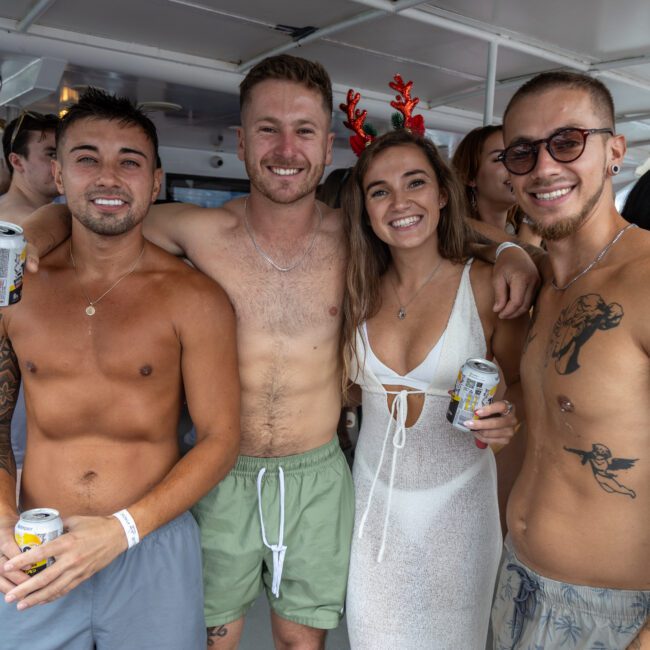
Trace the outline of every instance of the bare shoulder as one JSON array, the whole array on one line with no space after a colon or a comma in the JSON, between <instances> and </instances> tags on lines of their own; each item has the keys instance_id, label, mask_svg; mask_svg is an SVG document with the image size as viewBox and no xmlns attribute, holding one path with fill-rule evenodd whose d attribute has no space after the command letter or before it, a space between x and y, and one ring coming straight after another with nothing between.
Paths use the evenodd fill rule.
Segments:
<instances>
[{"instance_id":1,"label":"bare shoulder","mask_svg":"<svg viewBox=\"0 0 650 650\"><path fill-rule=\"evenodd\" d=\"M470 278L474 295L480 312L480 306L477 301L488 303L491 307L494 301L493 274L494 265L484 261L474 258L471 265Z\"/></svg>"},{"instance_id":2,"label":"bare shoulder","mask_svg":"<svg viewBox=\"0 0 650 650\"><path fill-rule=\"evenodd\" d=\"M331 208L318 200L317 205L323 217L322 226L323 231L327 233L338 234L343 232L343 223L342 210Z\"/></svg>"},{"instance_id":3,"label":"bare shoulder","mask_svg":"<svg viewBox=\"0 0 650 650\"><path fill-rule=\"evenodd\" d=\"M22 225L23 221L33 212L32 208L21 201L17 200L9 194L6 194L0 197L0 221L4 221L20 225Z\"/></svg>"}]
</instances>

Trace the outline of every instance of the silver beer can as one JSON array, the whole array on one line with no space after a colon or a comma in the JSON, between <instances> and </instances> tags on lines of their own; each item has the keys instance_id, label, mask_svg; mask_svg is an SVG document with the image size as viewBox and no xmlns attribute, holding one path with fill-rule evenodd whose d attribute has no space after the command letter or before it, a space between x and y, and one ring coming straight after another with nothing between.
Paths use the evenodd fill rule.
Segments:
<instances>
[{"instance_id":1,"label":"silver beer can","mask_svg":"<svg viewBox=\"0 0 650 650\"><path fill-rule=\"evenodd\" d=\"M24 267L26 256L26 242L23 235L23 230L20 226L0 220L0 308L20 301L22 291Z\"/></svg>"},{"instance_id":2,"label":"silver beer can","mask_svg":"<svg viewBox=\"0 0 650 650\"><path fill-rule=\"evenodd\" d=\"M447 419L453 427L461 431L470 432L468 428L461 424L466 421L479 419L474 413L477 409L492 403L499 383L499 372L496 364L484 359L468 359L459 371L456 383L447 412ZM487 448L486 444L476 439L477 448Z\"/></svg>"},{"instance_id":3,"label":"silver beer can","mask_svg":"<svg viewBox=\"0 0 650 650\"><path fill-rule=\"evenodd\" d=\"M38 508L22 512L15 528L15 540L22 553L36 546L42 545L57 538L63 534L63 523L58 511L50 508ZM54 563L54 558L48 558L31 566L26 572L30 576L38 573Z\"/></svg>"}]
</instances>

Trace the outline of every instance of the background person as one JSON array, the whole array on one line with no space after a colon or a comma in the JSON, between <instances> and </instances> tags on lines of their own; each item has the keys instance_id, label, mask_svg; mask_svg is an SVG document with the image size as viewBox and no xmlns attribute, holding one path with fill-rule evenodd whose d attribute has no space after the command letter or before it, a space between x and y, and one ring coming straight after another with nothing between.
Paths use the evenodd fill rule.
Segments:
<instances>
[{"instance_id":1,"label":"background person","mask_svg":"<svg viewBox=\"0 0 650 650\"><path fill-rule=\"evenodd\" d=\"M499 163L498 156L504 148L502 126L498 125L488 125L471 130L459 144L453 155L452 164L464 186L471 218L490 225L529 244L539 246L542 240L532 232L522 211L518 210L507 170Z\"/></svg>"},{"instance_id":2,"label":"background person","mask_svg":"<svg viewBox=\"0 0 650 650\"><path fill-rule=\"evenodd\" d=\"M637 181L629 193L623 208L621 214L626 221L633 223L646 230L650 230L650 170L642 175Z\"/></svg>"},{"instance_id":3,"label":"background person","mask_svg":"<svg viewBox=\"0 0 650 650\"><path fill-rule=\"evenodd\" d=\"M52 114L44 115L33 112L23 112L7 125L2 136L4 162L9 172L10 183L6 194L0 197L0 221L5 221L22 226L26 218L36 209L49 203L59 195L52 171L52 160L56 158L55 133L59 120L57 116ZM26 432L26 420L24 394L22 384L11 422L11 439L14 456L18 472L18 485L25 452Z\"/></svg>"}]
</instances>

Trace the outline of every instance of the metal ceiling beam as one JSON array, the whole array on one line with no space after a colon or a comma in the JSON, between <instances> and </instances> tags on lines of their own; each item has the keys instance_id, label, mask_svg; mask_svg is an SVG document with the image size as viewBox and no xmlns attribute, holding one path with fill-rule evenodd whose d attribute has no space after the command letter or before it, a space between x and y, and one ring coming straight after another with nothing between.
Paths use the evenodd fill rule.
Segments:
<instances>
[{"instance_id":1,"label":"metal ceiling beam","mask_svg":"<svg viewBox=\"0 0 650 650\"><path fill-rule=\"evenodd\" d=\"M137 44L123 42L62 30L37 26L29 34L19 34L12 30L16 21L0 18L0 29L3 33L2 50L16 54L65 58L70 64L145 78L155 79L205 89L238 94L243 75L237 72L235 64ZM428 124L437 124L443 129L458 133L463 133L481 124L481 115L475 112L444 107L432 108L422 99L417 108ZM389 102L395 98L392 94L363 90L364 104L374 115L389 120L393 111ZM342 84L334 84L335 105L345 100L348 88Z\"/></svg>"},{"instance_id":2,"label":"metal ceiling beam","mask_svg":"<svg viewBox=\"0 0 650 650\"><path fill-rule=\"evenodd\" d=\"M593 73L601 77L630 86L650 91L650 81L614 71L615 61L603 62L565 50L552 43L545 43L499 27L430 5L426 5L423 9L410 8L399 12L401 16L426 24L488 42L496 42L501 46L587 73ZM378 0L352 0L356 3L368 6L374 6ZM635 65L646 61L638 57L632 57L627 65ZM598 65L603 65L604 69L599 69Z\"/></svg>"},{"instance_id":3,"label":"metal ceiling beam","mask_svg":"<svg viewBox=\"0 0 650 650\"><path fill-rule=\"evenodd\" d=\"M474 74L463 72L445 67L434 63L397 55L389 52L381 51L339 40L326 37L322 39L324 42L356 50L379 57L388 59L395 62L414 65L420 67L432 69L453 76L474 82L483 82L485 77Z\"/></svg>"},{"instance_id":4,"label":"metal ceiling beam","mask_svg":"<svg viewBox=\"0 0 650 650\"><path fill-rule=\"evenodd\" d=\"M604 71L629 67L650 63L650 54L643 54L630 57L608 60L599 62L592 65L592 69L599 71Z\"/></svg>"},{"instance_id":5,"label":"metal ceiling beam","mask_svg":"<svg viewBox=\"0 0 650 650\"><path fill-rule=\"evenodd\" d=\"M638 113L616 115L616 124L620 124L634 122L639 122L650 119L650 112L636 112Z\"/></svg>"},{"instance_id":6,"label":"metal ceiling beam","mask_svg":"<svg viewBox=\"0 0 650 650\"><path fill-rule=\"evenodd\" d=\"M27 34L15 32L15 21L0 17L0 30L2 34L2 50L13 54L66 59L69 63L89 68L122 73L144 78L149 78L207 89L237 94L242 75L235 73L235 65L231 63L138 44L118 41L54 28L36 26Z\"/></svg>"},{"instance_id":7,"label":"metal ceiling beam","mask_svg":"<svg viewBox=\"0 0 650 650\"><path fill-rule=\"evenodd\" d=\"M525 39L520 35L483 22L471 19L452 12L427 5L424 9L410 8L400 11L400 16L443 29L485 41L493 41L505 47L580 70L587 72L592 61L579 59L576 55L551 44L536 43L530 39ZM352 0L357 3L368 6L374 6L377 0Z\"/></svg>"},{"instance_id":8,"label":"metal ceiling beam","mask_svg":"<svg viewBox=\"0 0 650 650\"><path fill-rule=\"evenodd\" d=\"M494 42L489 42L487 69L486 78L487 80L484 103L484 109L483 124L484 126L492 124L493 119L494 105L497 60L498 50L498 43Z\"/></svg>"},{"instance_id":9,"label":"metal ceiling beam","mask_svg":"<svg viewBox=\"0 0 650 650\"><path fill-rule=\"evenodd\" d=\"M429 103L431 107L446 106L456 104L465 100L484 95L486 87L486 83L484 82L478 85L475 85L464 91L439 97L432 98ZM503 89L514 86L519 86L536 75L530 74L502 80L495 80L495 89Z\"/></svg>"},{"instance_id":10,"label":"metal ceiling beam","mask_svg":"<svg viewBox=\"0 0 650 650\"><path fill-rule=\"evenodd\" d=\"M386 8L369 10L356 15L315 31L302 39L296 39L277 47L266 51L240 64L237 68L237 72L244 73L264 59L270 56L275 56L294 49L298 47L323 38L332 34L386 15L388 13L397 13L419 4L423 4L425 0L399 0L395 2L386 3Z\"/></svg>"},{"instance_id":11,"label":"metal ceiling beam","mask_svg":"<svg viewBox=\"0 0 650 650\"><path fill-rule=\"evenodd\" d=\"M15 29L21 33L25 33L38 18L48 10L57 0L39 0L18 23Z\"/></svg>"}]
</instances>

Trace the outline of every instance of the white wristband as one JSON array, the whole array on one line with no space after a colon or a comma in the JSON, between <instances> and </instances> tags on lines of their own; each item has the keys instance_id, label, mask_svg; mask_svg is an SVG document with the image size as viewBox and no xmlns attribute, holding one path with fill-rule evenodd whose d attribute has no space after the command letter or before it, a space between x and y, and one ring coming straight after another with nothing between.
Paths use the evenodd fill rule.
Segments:
<instances>
[{"instance_id":1,"label":"white wristband","mask_svg":"<svg viewBox=\"0 0 650 650\"><path fill-rule=\"evenodd\" d=\"M497 260L501 252L502 252L508 248L515 247L523 251L524 249L519 245L513 242L507 241L501 243L497 248L495 254L495 261Z\"/></svg>"},{"instance_id":2,"label":"white wristband","mask_svg":"<svg viewBox=\"0 0 650 650\"><path fill-rule=\"evenodd\" d=\"M139 543L140 540L138 530L135 521L127 509L124 509L113 514L112 516L116 517L122 526L127 539L128 547L129 549Z\"/></svg>"}]
</instances>

